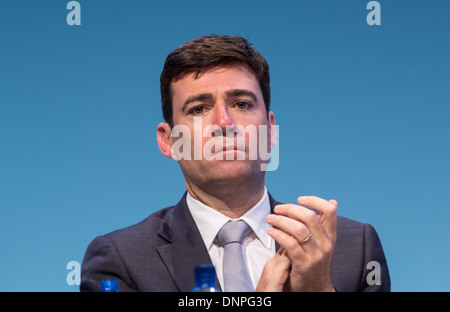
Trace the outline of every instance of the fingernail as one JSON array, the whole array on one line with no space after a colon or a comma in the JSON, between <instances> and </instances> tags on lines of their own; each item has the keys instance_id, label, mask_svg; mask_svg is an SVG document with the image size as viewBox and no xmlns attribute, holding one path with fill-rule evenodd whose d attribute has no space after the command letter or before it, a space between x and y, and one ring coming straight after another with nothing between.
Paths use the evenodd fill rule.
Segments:
<instances>
[{"instance_id":1,"label":"fingernail","mask_svg":"<svg viewBox=\"0 0 450 312\"><path fill-rule=\"evenodd\" d=\"M307 198L307 196L301 196L297 199L300 201L305 201Z\"/></svg>"}]
</instances>

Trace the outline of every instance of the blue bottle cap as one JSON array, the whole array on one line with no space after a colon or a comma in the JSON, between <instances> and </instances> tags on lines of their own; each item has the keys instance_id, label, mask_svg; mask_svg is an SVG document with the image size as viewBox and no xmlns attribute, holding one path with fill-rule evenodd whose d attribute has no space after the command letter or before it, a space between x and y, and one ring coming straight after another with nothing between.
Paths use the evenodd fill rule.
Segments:
<instances>
[{"instance_id":1,"label":"blue bottle cap","mask_svg":"<svg viewBox=\"0 0 450 312\"><path fill-rule=\"evenodd\" d=\"M100 291L103 292L118 292L118 281L116 280L102 280L100 286Z\"/></svg>"},{"instance_id":2,"label":"blue bottle cap","mask_svg":"<svg viewBox=\"0 0 450 312\"><path fill-rule=\"evenodd\" d=\"M214 285L215 281L216 274L214 266L210 264L205 264L207 265L197 265L195 268L195 279L197 284L203 284Z\"/></svg>"}]
</instances>

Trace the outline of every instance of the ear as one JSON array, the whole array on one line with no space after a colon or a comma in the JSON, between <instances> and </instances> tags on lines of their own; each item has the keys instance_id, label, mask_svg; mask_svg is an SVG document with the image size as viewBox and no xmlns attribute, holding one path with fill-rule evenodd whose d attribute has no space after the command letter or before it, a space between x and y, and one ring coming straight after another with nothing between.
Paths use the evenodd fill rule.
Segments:
<instances>
[{"instance_id":1,"label":"ear","mask_svg":"<svg viewBox=\"0 0 450 312\"><path fill-rule=\"evenodd\" d=\"M272 111L269 111L268 115L268 119L270 127L270 134L271 150L277 143L277 135L275 123L275 119L274 115Z\"/></svg>"},{"instance_id":2,"label":"ear","mask_svg":"<svg viewBox=\"0 0 450 312\"><path fill-rule=\"evenodd\" d=\"M172 146L171 133L171 129L168 123L160 123L157 127L157 142L160 150L163 155L169 158L172 158Z\"/></svg>"}]
</instances>

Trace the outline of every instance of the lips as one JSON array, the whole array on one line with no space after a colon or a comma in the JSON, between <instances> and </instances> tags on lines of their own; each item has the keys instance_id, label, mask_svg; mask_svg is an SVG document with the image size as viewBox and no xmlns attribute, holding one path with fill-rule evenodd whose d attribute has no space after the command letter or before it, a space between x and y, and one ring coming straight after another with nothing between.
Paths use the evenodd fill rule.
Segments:
<instances>
[{"instance_id":1,"label":"lips","mask_svg":"<svg viewBox=\"0 0 450 312\"><path fill-rule=\"evenodd\" d=\"M228 145L230 146L225 146L221 149L217 150L214 149L214 152L210 153L213 155L217 154L221 152L223 153L228 152L233 152L238 151L245 152L245 147L243 148L238 147L240 146L234 145Z\"/></svg>"},{"instance_id":2,"label":"lips","mask_svg":"<svg viewBox=\"0 0 450 312\"><path fill-rule=\"evenodd\" d=\"M210 157L220 153L233 152L246 152L246 147L242 139L236 138L229 140L229 138L219 137L214 137L208 141L204 147L204 152L208 154Z\"/></svg>"},{"instance_id":3,"label":"lips","mask_svg":"<svg viewBox=\"0 0 450 312\"><path fill-rule=\"evenodd\" d=\"M223 147L223 151L225 152L226 151L231 151L235 150L236 151L238 150L237 146L226 146L228 147Z\"/></svg>"}]
</instances>

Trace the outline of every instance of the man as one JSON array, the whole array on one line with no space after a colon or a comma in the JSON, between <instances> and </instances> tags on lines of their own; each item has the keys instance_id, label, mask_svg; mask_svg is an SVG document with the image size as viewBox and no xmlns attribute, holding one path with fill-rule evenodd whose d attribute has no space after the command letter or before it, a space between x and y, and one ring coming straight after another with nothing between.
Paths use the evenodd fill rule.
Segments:
<instances>
[{"instance_id":1,"label":"man","mask_svg":"<svg viewBox=\"0 0 450 312\"><path fill-rule=\"evenodd\" d=\"M225 291L390 291L389 273L381 244L372 226L336 216L337 202L312 196L300 196L297 204L280 204L266 190L264 165L268 160L251 152L253 142L258 142L259 151L272 148L276 142L275 116L270 109L270 82L268 65L264 59L244 38L227 36L206 36L189 41L168 55L161 76L161 93L163 113L166 122L157 126L157 141L163 155L177 160L183 173L187 190L177 205L157 211L140 223L96 238L88 247L82 266L81 291L98 291L101 279L118 279L120 291L190 291L195 287L194 268L197 264L212 263L216 269L218 287Z\"/></svg>"}]
</instances>

